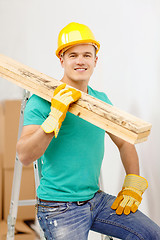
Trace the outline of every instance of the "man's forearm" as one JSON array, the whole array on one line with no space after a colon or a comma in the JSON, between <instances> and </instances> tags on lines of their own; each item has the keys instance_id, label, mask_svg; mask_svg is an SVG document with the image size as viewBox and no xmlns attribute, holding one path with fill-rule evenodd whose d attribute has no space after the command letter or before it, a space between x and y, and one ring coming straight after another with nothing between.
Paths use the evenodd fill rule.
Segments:
<instances>
[{"instance_id":1,"label":"man's forearm","mask_svg":"<svg viewBox=\"0 0 160 240\"><path fill-rule=\"evenodd\" d=\"M114 143L115 143L119 150L122 162L126 172L126 174L134 174L139 175L139 161L138 156L136 151L135 146L117 137L112 134L108 133Z\"/></svg>"},{"instance_id":2,"label":"man's forearm","mask_svg":"<svg viewBox=\"0 0 160 240\"><path fill-rule=\"evenodd\" d=\"M29 133L28 134L21 137L17 144L17 152L20 160L24 165L28 165L42 156L46 150L52 139L54 135L54 133L52 133L48 134L44 132L40 126L33 132Z\"/></svg>"},{"instance_id":3,"label":"man's forearm","mask_svg":"<svg viewBox=\"0 0 160 240\"><path fill-rule=\"evenodd\" d=\"M134 174L139 175L139 161L137 153L134 145L130 144L126 142L125 141L119 149L122 162L126 172L126 174Z\"/></svg>"}]
</instances>

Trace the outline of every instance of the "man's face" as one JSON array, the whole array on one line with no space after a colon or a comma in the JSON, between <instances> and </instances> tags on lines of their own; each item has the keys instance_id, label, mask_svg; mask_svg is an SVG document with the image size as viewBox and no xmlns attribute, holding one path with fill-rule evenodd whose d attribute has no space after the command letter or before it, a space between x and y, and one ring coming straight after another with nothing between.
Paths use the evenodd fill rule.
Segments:
<instances>
[{"instance_id":1,"label":"man's face","mask_svg":"<svg viewBox=\"0 0 160 240\"><path fill-rule=\"evenodd\" d=\"M61 64L64 69L64 76L67 80L72 81L85 81L89 82L89 80L93 72L94 68L96 65L98 57L96 56L95 51L95 47L89 44L79 44L81 45L77 45L70 48L65 52L64 56L60 58Z\"/></svg>"}]
</instances>

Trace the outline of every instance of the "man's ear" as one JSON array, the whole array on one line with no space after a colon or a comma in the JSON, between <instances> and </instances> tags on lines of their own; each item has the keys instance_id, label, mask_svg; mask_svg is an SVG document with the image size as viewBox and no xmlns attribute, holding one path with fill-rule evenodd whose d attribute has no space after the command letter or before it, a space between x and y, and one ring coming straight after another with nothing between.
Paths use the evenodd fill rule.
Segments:
<instances>
[{"instance_id":1,"label":"man's ear","mask_svg":"<svg viewBox=\"0 0 160 240\"><path fill-rule=\"evenodd\" d=\"M64 66L64 60L62 56L58 59L60 59L60 62L63 69Z\"/></svg>"},{"instance_id":2,"label":"man's ear","mask_svg":"<svg viewBox=\"0 0 160 240\"><path fill-rule=\"evenodd\" d=\"M96 67L98 59L98 56L96 56L95 59L95 67Z\"/></svg>"}]
</instances>

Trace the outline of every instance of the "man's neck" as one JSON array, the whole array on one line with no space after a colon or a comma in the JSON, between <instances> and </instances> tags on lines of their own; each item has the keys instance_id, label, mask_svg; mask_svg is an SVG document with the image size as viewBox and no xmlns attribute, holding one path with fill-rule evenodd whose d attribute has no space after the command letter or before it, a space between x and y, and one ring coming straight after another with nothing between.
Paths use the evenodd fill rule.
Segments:
<instances>
[{"instance_id":1,"label":"man's neck","mask_svg":"<svg viewBox=\"0 0 160 240\"><path fill-rule=\"evenodd\" d=\"M61 81L67 84L68 85L69 85L77 89L86 93L88 93L88 87L87 89L88 83L89 82L83 81L75 81L69 80L63 77L60 81Z\"/></svg>"}]
</instances>

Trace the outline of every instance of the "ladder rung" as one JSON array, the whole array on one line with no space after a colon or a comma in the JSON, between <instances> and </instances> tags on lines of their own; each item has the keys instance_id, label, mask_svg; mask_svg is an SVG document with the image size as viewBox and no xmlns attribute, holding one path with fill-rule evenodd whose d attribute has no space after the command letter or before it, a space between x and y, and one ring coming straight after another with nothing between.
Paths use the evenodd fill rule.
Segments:
<instances>
[{"instance_id":1,"label":"ladder rung","mask_svg":"<svg viewBox=\"0 0 160 240\"><path fill-rule=\"evenodd\" d=\"M36 199L31 199L27 200L19 200L18 203L19 206L29 206L37 204L36 203Z\"/></svg>"}]
</instances>

